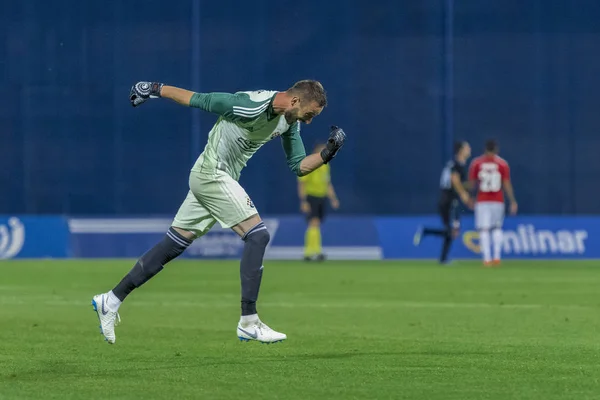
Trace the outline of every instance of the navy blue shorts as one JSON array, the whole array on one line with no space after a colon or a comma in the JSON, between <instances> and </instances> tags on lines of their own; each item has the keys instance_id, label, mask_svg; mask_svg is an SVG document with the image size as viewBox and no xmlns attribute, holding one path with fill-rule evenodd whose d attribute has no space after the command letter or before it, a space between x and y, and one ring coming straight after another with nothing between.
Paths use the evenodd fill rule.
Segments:
<instances>
[{"instance_id":1,"label":"navy blue shorts","mask_svg":"<svg viewBox=\"0 0 600 400\"><path fill-rule=\"evenodd\" d=\"M325 220L324 219L326 214L327 198L323 197L307 196L306 199L310 207L310 211L307 215L307 219L317 218L321 221Z\"/></svg>"},{"instance_id":2,"label":"navy blue shorts","mask_svg":"<svg viewBox=\"0 0 600 400\"><path fill-rule=\"evenodd\" d=\"M439 205L439 213L443 223L446 229L460 229L460 207L458 199L454 199L449 201L441 201Z\"/></svg>"}]
</instances>

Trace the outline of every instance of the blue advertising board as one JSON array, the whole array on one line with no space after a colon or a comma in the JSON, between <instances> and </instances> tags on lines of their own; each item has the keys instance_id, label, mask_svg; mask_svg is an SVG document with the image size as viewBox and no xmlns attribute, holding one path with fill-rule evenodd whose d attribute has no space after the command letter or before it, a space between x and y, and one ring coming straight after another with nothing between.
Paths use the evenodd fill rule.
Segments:
<instances>
[{"instance_id":1,"label":"blue advertising board","mask_svg":"<svg viewBox=\"0 0 600 400\"><path fill-rule=\"evenodd\" d=\"M324 252L332 259L434 259L438 257L441 243L438 238L425 238L419 247L413 246L413 236L419 226L441 226L437 216L428 215L411 217L333 217L325 222L322 228ZM600 258L600 217L564 217L523 216L506 218L504 231L503 258ZM138 257L163 236L170 223L171 219L92 219L86 220L72 219L70 223L74 256L79 257ZM305 222L303 218L296 216L264 218L272 238L265 257L269 259L302 259ZM193 244L182 256L192 258L240 258L244 244L234 232L215 226L207 235ZM462 222L462 232L453 245L450 256L457 259L475 259L480 256L478 234L474 228L472 216L465 216Z\"/></svg>"},{"instance_id":2,"label":"blue advertising board","mask_svg":"<svg viewBox=\"0 0 600 400\"><path fill-rule=\"evenodd\" d=\"M137 258L164 236L172 220L168 218L97 218L87 219L52 216L0 216L0 259L19 258L73 257L78 258ZM322 228L323 249L330 259L434 259L438 257L441 245L439 237L425 238L418 247L413 245L413 236L419 226L440 227L439 217L428 215L409 217L332 217L325 222ZM520 216L506 218L504 229L503 258L535 259L600 259L600 217L572 217ZM306 222L301 216L272 216L264 219L272 238L264 258L271 259L302 259ZM206 235L192 244L182 257L187 258L240 259L245 243L234 233L217 225ZM450 257L457 259L475 259L480 257L478 234L474 228L472 216L466 216L462 222L462 231L452 247Z\"/></svg>"},{"instance_id":3,"label":"blue advertising board","mask_svg":"<svg viewBox=\"0 0 600 400\"><path fill-rule=\"evenodd\" d=\"M70 256L69 245L69 239L70 235L66 218L61 217L47 216L0 216L0 259L23 258L62 258Z\"/></svg>"},{"instance_id":4,"label":"blue advertising board","mask_svg":"<svg viewBox=\"0 0 600 400\"><path fill-rule=\"evenodd\" d=\"M547 259L553 258L584 259L600 258L600 217L534 216L522 216L520 217L507 217L504 224L503 257L510 258L526 259L530 258ZM425 238L419 247L412 245L412 239L419 226L440 226L439 218L432 216L410 217L374 218L385 259L424 259L437 257L440 249L440 240L436 238ZM478 232L474 228L473 217L467 217L462 219L462 231L453 245L451 257L461 259L478 258L480 253Z\"/></svg>"},{"instance_id":5,"label":"blue advertising board","mask_svg":"<svg viewBox=\"0 0 600 400\"><path fill-rule=\"evenodd\" d=\"M72 245L74 257L108 258L123 257L138 257L163 237L173 219L157 218L143 219L131 218L93 219L70 219L69 225L72 236ZM330 259L381 259L382 250L378 243L376 227L371 217L358 217L352 218L334 217L327 221L322 230L324 250ZM265 254L266 259L301 259L303 254L303 245L306 222L301 216L284 217L265 217L264 220L272 238ZM181 257L186 258L240 259L245 244L236 233L229 229L223 229L217 223L206 235L192 244Z\"/></svg>"}]
</instances>

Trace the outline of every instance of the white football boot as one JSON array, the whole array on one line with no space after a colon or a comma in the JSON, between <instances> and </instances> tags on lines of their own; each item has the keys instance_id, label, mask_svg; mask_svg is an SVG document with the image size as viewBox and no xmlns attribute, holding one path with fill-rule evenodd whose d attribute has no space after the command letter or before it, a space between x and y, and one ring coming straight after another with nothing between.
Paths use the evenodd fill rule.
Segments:
<instances>
[{"instance_id":1,"label":"white football boot","mask_svg":"<svg viewBox=\"0 0 600 400\"><path fill-rule=\"evenodd\" d=\"M115 332L115 328L120 322L120 318L119 313L109 310L106 303L108 295L109 294L105 293L94 296L91 303L93 307L94 311L96 311L100 324L99 328L101 333L109 344L114 344L116 340Z\"/></svg>"},{"instance_id":2,"label":"white football boot","mask_svg":"<svg viewBox=\"0 0 600 400\"><path fill-rule=\"evenodd\" d=\"M238 324L237 331L237 335L240 340L246 342L253 340L267 344L280 342L287 339L286 334L275 331L259 320L248 323L247 325Z\"/></svg>"},{"instance_id":3,"label":"white football boot","mask_svg":"<svg viewBox=\"0 0 600 400\"><path fill-rule=\"evenodd\" d=\"M421 242L424 228L421 226L420 225L417 229L416 233L414 234L413 241L414 246L419 246Z\"/></svg>"}]
</instances>

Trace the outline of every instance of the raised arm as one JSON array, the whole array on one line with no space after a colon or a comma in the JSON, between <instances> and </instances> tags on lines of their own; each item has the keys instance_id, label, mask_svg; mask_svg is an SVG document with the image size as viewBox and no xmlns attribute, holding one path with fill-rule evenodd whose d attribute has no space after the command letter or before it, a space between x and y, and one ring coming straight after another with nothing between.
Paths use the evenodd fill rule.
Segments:
<instances>
[{"instance_id":1,"label":"raised arm","mask_svg":"<svg viewBox=\"0 0 600 400\"><path fill-rule=\"evenodd\" d=\"M300 127L299 122L295 122L282 136L282 142L284 150L286 154L287 162L290 169L299 176L303 176L308 174L315 170L324 164L332 160L343 145L345 138L345 134L342 129L333 126L331 133L325 148L319 153L314 153L307 156L305 150L300 134Z\"/></svg>"},{"instance_id":2,"label":"raised arm","mask_svg":"<svg viewBox=\"0 0 600 400\"><path fill-rule=\"evenodd\" d=\"M302 139L300 135L300 124L296 121L281 137L282 141L282 145L285 153L288 166L297 176L303 176L311 172L324 163L320 156L315 158L315 154L310 155L307 157Z\"/></svg>"},{"instance_id":3,"label":"raised arm","mask_svg":"<svg viewBox=\"0 0 600 400\"><path fill-rule=\"evenodd\" d=\"M211 93L200 93L176 87L154 82L138 82L131 88L130 97L131 102L134 107L139 105L151 98L163 97L174 101L181 105L198 108L210 112L228 117L249 118L255 118L267 109L272 97L272 92L239 92L234 94L217 92Z\"/></svg>"},{"instance_id":4,"label":"raised arm","mask_svg":"<svg viewBox=\"0 0 600 400\"><path fill-rule=\"evenodd\" d=\"M165 98L170 99L182 105L187 106L191 106L191 101L193 97L196 93L192 91L171 86L163 85L160 91L161 97Z\"/></svg>"},{"instance_id":5,"label":"raised arm","mask_svg":"<svg viewBox=\"0 0 600 400\"><path fill-rule=\"evenodd\" d=\"M245 117L251 118L256 116L265 110L269 99L262 101L252 101L247 93L235 93L235 94L219 92L207 93L199 93L171 86L163 86L161 93L161 97L170 99L178 103L183 105L201 109L209 112L221 115Z\"/></svg>"}]
</instances>

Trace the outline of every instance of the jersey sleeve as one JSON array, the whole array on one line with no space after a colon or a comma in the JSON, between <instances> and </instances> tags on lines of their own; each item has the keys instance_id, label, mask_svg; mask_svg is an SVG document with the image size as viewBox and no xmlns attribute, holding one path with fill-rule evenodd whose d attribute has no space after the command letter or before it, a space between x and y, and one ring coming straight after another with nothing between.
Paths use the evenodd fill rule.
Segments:
<instances>
[{"instance_id":1,"label":"jersey sleeve","mask_svg":"<svg viewBox=\"0 0 600 400\"><path fill-rule=\"evenodd\" d=\"M190 101L190 106L204 110L213 113L221 115L227 118L247 118L252 119L257 117L267 109L270 102L270 98L262 99L251 99L250 95L246 92L230 93L215 92L213 93L194 93Z\"/></svg>"},{"instance_id":2,"label":"jersey sleeve","mask_svg":"<svg viewBox=\"0 0 600 400\"><path fill-rule=\"evenodd\" d=\"M300 124L296 121L286 132L281 135L282 143L286 156L288 167L298 176L302 176L300 169L300 163L306 156L304 145L300 133Z\"/></svg>"}]
</instances>

